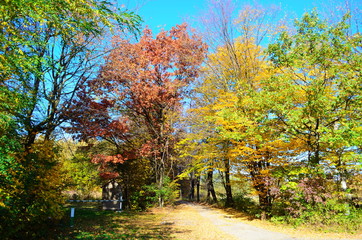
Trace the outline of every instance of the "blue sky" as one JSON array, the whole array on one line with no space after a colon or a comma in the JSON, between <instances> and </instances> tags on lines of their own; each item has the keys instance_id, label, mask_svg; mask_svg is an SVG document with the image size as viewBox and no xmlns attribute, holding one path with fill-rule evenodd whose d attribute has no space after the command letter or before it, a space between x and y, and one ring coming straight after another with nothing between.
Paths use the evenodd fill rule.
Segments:
<instances>
[{"instance_id":1,"label":"blue sky","mask_svg":"<svg viewBox=\"0 0 362 240\"><path fill-rule=\"evenodd\" d=\"M161 29L169 30L170 28L187 20L191 21L199 16L208 6L208 0L128 0L126 6L129 8L133 8L139 4L140 7L137 13L142 16L144 20L144 24L149 26L154 32L158 32ZM265 0L258 0L257 3L264 6L269 6L272 4L279 6L293 18L297 17L300 18L305 11L310 11L315 7L324 8L327 6L335 6L343 3L345 0ZM235 0L239 6L256 2L252 0ZM353 6L361 8L361 4L362 0L349 0Z\"/></svg>"}]
</instances>

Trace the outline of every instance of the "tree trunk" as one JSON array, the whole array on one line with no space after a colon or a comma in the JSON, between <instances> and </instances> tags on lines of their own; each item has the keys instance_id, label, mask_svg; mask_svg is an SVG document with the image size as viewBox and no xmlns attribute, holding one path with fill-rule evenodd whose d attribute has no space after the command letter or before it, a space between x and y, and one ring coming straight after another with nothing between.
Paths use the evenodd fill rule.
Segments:
<instances>
[{"instance_id":1,"label":"tree trunk","mask_svg":"<svg viewBox=\"0 0 362 240\"><path fill-rule=\"evenodd\" d=\"M260 172L261 168L262 169L265 162L260 161L258 162L253 162L252 165L252 169L250 172L254 189L258 192L259 202L259 206L261 210L261 220L265 220L269 218L270 216L271 211L272 207L272 199L270 195L270 192L269 187L266 183L266 179L264 178L267 176L263 176Z\"/></svg>"},{"instance_id":2,"label":"tree trunk","mask_svg":"<svg viewBox=\"0 0 362 240\"><path fill-rule=\"evenodd\" d=\"M200 177L199 175L196 179L196 188L197 186L196 191L196 195L197 193L196 199L197 197L197 202L201 201L200 200Z\"/></svg>"},{"instance_id":3,"label":"tree trunk","mask_svg":"<svg viewBox=\"0 0 362 240\"><path fill-rule=\"evenodd\" d=\"M212 196L212 200L215 204L217 201L217 199L216 194L214 189L213 180L213 169L209 169L207 173L207 179L206 183L207 187L207 202L211 202L210 195Z\"/></svg>"},{"instance_id":4,"label":"tree trunk","mask_svg":"<svg viewBox=\"0 0 362 240\"><path fill-rule=\"evenodd\" d=\"M259 193L259 203L261 210L261 220L265 220L270 218L271 214L272 204L272 200L270 194L269 195L267 191L265 192L263 192ZM264 191L266 190L268 189L264 189Z\"/></svg>"},{"instance_id":5,"label":"tree trunk","mask_svg":"<svg viewBox=\"0 0 362 240\"><path fill-rule=\"evenodd\" d=\"M124 195L123 197L125 201L123 203L123 208L128 209L132 208L131 207L130 196L129 192L129 188L128 184L129 183L125 184L124 191Z\"/></svg>"},{"instance_id":6,"label":"tree trunk","mask_svg":"<svg viewBox=\"0 0 362 240\"><path fill-rule=\"evenodd\" d=\"M164 186L163 187L164 179L164 175L162 169L161 171L158 185L159 189L158 188L159 192L158 194L159 194L158 198L159 202L159 206L161 209L164 205L164 196L161 194Z\"/></svg>"},{"instance_id":7,"label":"tree trunk","mask_svg":"<svg viewBox=\"0 0 362 240\"><path fill-rule=\"evenodd\" d=\"M272 198L270 194L270 190L266 183L264 176L261 176L260 172L257 170L255 170L251 172L252 179L254 188L258 192L259 202L259 206L261 210L261 220L265 220L269 218L271 213L272 207Z\"/></svg>"},{"instance_id":8,"label":"tree trunk","mask_svg":"<svg viewBox=\"0 0 362 240\"><path fill-rule=\"evenodd\" d=\"M190 188L189 197L189 201L193 201L195 196L195 184L194 177L194 173L192 173L190 179Z\"/></svg>"},{"instance_id":9,"label":"tree trunk","mask_svg":"<svg viewBox=\"0 0 362 240\"><path fill-rule=\"evenodd\" d=\"M226 199L225 206L228 207L232 207L234 204L232 193L231 183L230 178L230 163L228 158L226 158L225 160L224 158L225 172L225 184L224 184L226 195Z\"/></svg>"},{"instance_id":10,"label":"tree trunk","mask_svg":"<svg viewBox=\"0 0 362 240\"><path fill-rule=\"evenodd\" d=\"M26 153L30 153L29 152L32 146L35 142L37 136L37 132L34 130L29 130L25 140L24 147Z\"/></svg>"}]
</instances>

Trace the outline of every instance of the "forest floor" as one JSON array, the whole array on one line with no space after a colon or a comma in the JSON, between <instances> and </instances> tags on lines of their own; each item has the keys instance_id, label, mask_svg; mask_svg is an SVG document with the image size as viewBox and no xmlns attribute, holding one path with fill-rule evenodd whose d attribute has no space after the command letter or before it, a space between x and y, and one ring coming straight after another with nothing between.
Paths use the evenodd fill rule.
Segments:
<instances>
[{"instance_id":1,"label":"forest floor","mask_svg":"<svg viewBox=\"0 0 362 240\"><path fill-rule=\"evenodd\" d=\"M220 209L205 205L181 201L174 205L162 208L153 208L145 212L124 211L120 212L106 211L101 210L93 203L88 203L89 206L81 205L76 205L74 225L70 226L70 220L69 215L64 221L59 229L55 229L47 239L69 240L73 239L92 240L153 239L176 240L233 240L237 239L250 240L315 240L358 239L362 240L362 232L354 234L332 233L326 233L318 231L313 231L309 228L294 228L290 226L280 225L276 225L270 222L253 219L242 213L231 209Z\"/></svg>"},{"instance_id":2,"label":"forest floor","mask_svg":"<svg viewBox=\"0 0 362 240\"><path fill-rule=\"evenodd\" d=\"M232 240L236 239L251 240L316 240L323 239L327 240L342 239L362 239L362 234L357 234L353 235L340 233L327 233L312 231L309 229L294 229L290 227L277 226L271 223L265 221L255 220L251 220L245 215L239 212L222 210L203 205L185 202L183 202L173 207L162 208L155 208L151 211L157 215L163 214L162 224L169 225L173 230L171 236L178 240L187 239L214 240L218 239Z\"/></svg>"}]
</instances>

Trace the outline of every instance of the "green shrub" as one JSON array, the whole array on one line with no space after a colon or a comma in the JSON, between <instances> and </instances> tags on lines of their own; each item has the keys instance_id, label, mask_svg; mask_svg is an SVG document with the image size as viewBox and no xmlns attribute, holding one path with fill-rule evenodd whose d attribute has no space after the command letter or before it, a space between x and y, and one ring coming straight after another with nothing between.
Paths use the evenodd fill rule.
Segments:
<instances>
[{"instance_id":1,"label":"green shrub","mask_svg":"<svg viewBox=\"0 0 362 240\"><path fill-rule=\"evenodd\" d=\"M165 204L169 204L174 202L179 196L178 185L175 181L171 181L170 177L165 177L164 180L163 184L161 188L156 184L155 183L150 185L144 186L144 190L143 193L147 201L154 204L159 203L159 198L163 199L164 203Z\"/></svg>"},{"instance_id":2,"label":"green shrub","mask_svg":"<svg viewBox=\"0 0 362 240\"><path fill-rule=\"evenodd\" d=\"M61 191L63 187L61 179L60 167L56 159L55 151L53 141L34 143L28 154L19 154L13 159L18 162L18 167L11 171L13 183L5 188L1 188L0 221L2 223L0 227L0 235L4 239L46 239L46 236L52 226L62 218L63 214L62 206L65 200L61 197Z\"/></svg>"},{"instance_id":3,"label":"green shrub","mask_svg":"<svg viewBox=\"0 0 362 240\"><path fill-rule=\"evenodd\" d=\"M249 197L239 194L241 195L236 195L233 197L234 203L235 208L238 210L253 216L258 216L256 215L260 214L260 210L258 205L256 201Z\"/></svg>"},{"instance_id":4,"label":"green shrub","mask_svg":"<svg viewBox=\"0 0 362 240\"><path fill-rule=\"evenodd\" d=\"M319 230L339 232L348 232L353 233L359 230L362 223L362 213L361 209L357 209L353 206L339 199L333 198L326 200L326 202L313 204L300 202L301 210L297 215L292 214L288 214L287 210L278 212L279 214L274 210L273 215L271 221L279 223L286 223L291 224L295 226L306 225L315 228L315 230ZM273 206L280 210L280 206Z\"/></svg>"}]
</instances>

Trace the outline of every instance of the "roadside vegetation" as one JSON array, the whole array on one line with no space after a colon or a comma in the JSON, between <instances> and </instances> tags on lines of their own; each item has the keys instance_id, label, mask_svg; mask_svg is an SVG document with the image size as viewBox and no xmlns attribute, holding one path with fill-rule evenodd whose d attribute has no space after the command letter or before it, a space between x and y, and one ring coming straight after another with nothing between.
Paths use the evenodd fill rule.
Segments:
<instances>
[{"instance_id":1,"label":"roadside vegetation","mask_svg":"<svg viewBox=\"0 0 362 240\"><path fill-rule=\"evenodd\" d=\"M154 214L151 212L128 211L118 212L101 210L99 204L89 203L75 204L67 206L65 217L50 231L45 235L40 237L44 239L90 239L94 240L99 239L165 239L171 239L171 229L169 226L162 224L162 219L165 214ZM70 207L75 207L75 216L72 221L69 214Z\"/></svg>"}]
</instances>

